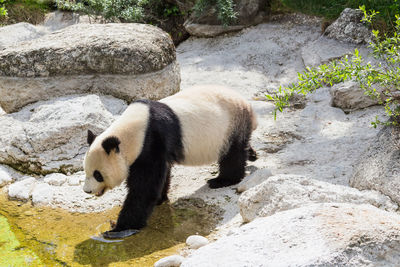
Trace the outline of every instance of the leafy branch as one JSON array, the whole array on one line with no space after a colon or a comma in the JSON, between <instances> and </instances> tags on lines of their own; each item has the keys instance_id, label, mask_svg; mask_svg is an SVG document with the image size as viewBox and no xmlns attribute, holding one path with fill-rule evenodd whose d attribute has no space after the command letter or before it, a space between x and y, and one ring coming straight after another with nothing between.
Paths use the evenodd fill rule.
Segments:
<instances>
[{"instance_id":1,"label":"leafy branch","mask_svg":"<svg viewBox=\"0 0 400 267\"><path fill-rule=\"evenodd\" d=\"M400 110L399 106L400 96L400 16L396 14L395 27L395 31L392 36L384 35L381 37L378 30L372 30L374 40L369 45L375 58L379 59L381 63L374 65L367 61L366 63L356 48L352 55L347 55L342 59L318 66L314 68L307 67L305 71L298 74L298 82L285 87L281 86L275 94L267 94L265 97L275 103L274 116L276 120L277 111L282 112L284 108L290 106L290 101L295 94L306 96L308 94L323 86L330 86L345 81L352 80L356 81L365 92L365 94L377 99L380 104L384 104L386 113L389 117L396 118L400 117ZM372 25L374 18L379 12L372 11L367 12L364 5L359 8L364 13L364 17L362 21ZM383 123L377 119L372 123L374 127ZM388 124L397 124L397 120L391 120Z\"/></svg>"},{"instance_id":2,"label":"leafy branch","mask_svg":"<svg viewBox=\"0 0 400 267\"><path fill-rule=\"evenodd\" d=\"M0 0L0 17L7 16L7 11L4 5L5 0Z\"/></svg>"}]
</instances>

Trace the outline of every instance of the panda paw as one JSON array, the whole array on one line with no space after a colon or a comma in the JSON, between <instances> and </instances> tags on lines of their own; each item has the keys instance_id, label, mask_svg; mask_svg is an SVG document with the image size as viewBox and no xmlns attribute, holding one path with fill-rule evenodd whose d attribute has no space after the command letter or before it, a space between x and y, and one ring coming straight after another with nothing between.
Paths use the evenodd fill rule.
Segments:
<instances>
[{"instance_id":1,"label":"panda paw","mask_svg":"<svg viewBox=\"0 0 400 267\"><path fill-rule=\"evenodd\" d=\"M113 230L116 226L116 221L114 220L109 220L110 226Z\"/></svg>"},{"instance_id":2,"label":"panda paw","mask_svg":"<svg viewBox=\"0 0 400 267\"><path fill-rule=\"evenodd\" d=\"M119 239L128 237L135 234L139 232L139 230L133 229L126 229L128 230L118 231L112 231L114 230L107 231L103 233L102 234L104 238L109 239Z\"/></svg>"},{"instance_id":3,"label":"panda paw","mask_svg":"<svg viewBox=\"0 0 400 267\"><path fill-rule=\"evenodd\" d=\"M208 184L211 189L215 189L224 187L232 185L237 184L239 181L227 179L223 179L218 177L217 178L211 179L207 181Z\"/></svg>"}]
</instances>

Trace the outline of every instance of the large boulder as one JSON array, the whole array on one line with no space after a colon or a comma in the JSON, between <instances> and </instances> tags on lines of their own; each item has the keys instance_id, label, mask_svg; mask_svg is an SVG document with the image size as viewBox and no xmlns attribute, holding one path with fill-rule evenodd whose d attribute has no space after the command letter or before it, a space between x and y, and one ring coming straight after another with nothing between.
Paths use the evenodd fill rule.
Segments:
<instances>
[{"instance_id":1,"label":"large boulder","mask_svg":"<svg viewBox=\"0 0 400 267\"><path fill-rule=\"evenodd\" d=\"M330 89L330 93L332 98L331 105L335 107L341 108L343 111L348 112L360 109L379 104L379 100L370 96L366 95L364 90L360 88L359 84L356 82L351 81L342 83L334 85Z\"/></svg>"},{"instance_id":2,"label":"large boulder","mask_svg":"<svg viewBox=\"0 0 400 267\"><path fill-rule=\"evenodd\" d=\"M54 172L74 172L82 169L82 160L87 148L86 139L88 129L92 129L98 134L109 126L115 118L115 115L119 114L127 107L123 101L109 97L101 97L93 95L85 96L68 96L34 104L26 107L16 113L0 116L0 163L8 165L25 173L44 174Z\"/></svg>"},{"instance_id":3,"label":"large boulder","mask_svg":"<svg viewBox=\"0 0 400 267\"><path fill-rule=\"evenodd\" d=\"M240 30L246 27L260 23L265 19L270 7L270 0L234 0L234 10L237 14L237 18L232 25L222 25L218 15L216 6L211 6L205 9L203 13L198 17L194 11L187 21L186 21L184 25L186 29L191 35L201 37L212 37L223 33Z\"/></svg>"},{"instance_id":4,"label":"large boulder","mask_svg":"<svg viewBox=\"0 0 400 267\"><path fill-rule=\"evenodd\" d=\"M207 267L229 266L233 267L240 266L398 266L400 262L400 218L398 214L385 211L369 205L339 204L315 204L278 213L272 216L257 219L245 225L216 241L197 250L190 256L183 261L181 267L198 266Z\"/></svg>"},{"instance_id":5,"label":"large boulder","mask_svg":"<svg viewBox=\"0 0 400 267\"><path fill-rule=\"evenodd\" d=\"M372 140L369 146L355 166L353 174L350 180L350 185L362 190L367 189L377 190L390 197L395 203L400 204L400 141L400 127L388 126L380 130L377 136Z\"/></svg>"},{"instance_id":6,"label":"large boulder","mask_svg":"<svg viewBox=\"0 0 400 267\"><path fill-rule=\"evenodd\" d=\"M33 40L21 43L17 46L9 47L0 51L0 106L8 113L16 111L28 104L40 100L46 100L56 97L81 93L107 94L128 101L140 98L159 99L179 91L180 77L179 68L176 62L175 48L169 35L156 27L142 24L77 24Z\"/></svg>"},{"instance_id":7,"label":"large boulder","mask_svg":"<svg viewBox=\"0 0 400 267\"><path fill-rule=\"evenodd\" d=\"M308 178L303 176L295 175L276 175L269 178L261 184L246 191L241 195L238 201L241 216L245 222L251 221L258 217L262 217L269 216L277 212L296 208L307 205L311 203L351 203L360 204L367 203L389 211L396 211L398 206L387 197L375 191L368 191L362 192L356 189L345 186L337 185Z\"/></svg>"},{"instance_id":8,"label":"large boulder","mask_svg":"<svg viewBox=\"0 0 400 267\"><path fill-rule=\"evenodd\" d=\"M324 34L330 38L345 42L356 44L363 44L371 42L372 38L371 30L366 27L366 25L361 22L363 15L362 11L349 8L345 8L342 12L337 20L327 27Z\"/></svg>"}]
</instances>

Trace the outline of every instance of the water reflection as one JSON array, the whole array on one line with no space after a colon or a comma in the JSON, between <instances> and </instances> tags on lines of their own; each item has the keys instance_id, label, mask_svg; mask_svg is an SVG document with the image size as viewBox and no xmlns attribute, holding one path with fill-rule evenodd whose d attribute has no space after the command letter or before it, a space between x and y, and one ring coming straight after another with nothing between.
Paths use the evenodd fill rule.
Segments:
<instances>
[{"instance_id":1,"label":"water reflection","mask_svg":"<svg viewBox=\"0 0 400 267\"><path fill-rule=\"evenodd\" d=\"M11 228L21 245L34 252L46 266L60 266L64 265L73 266L85 265L100 266L114 265L123 266L150 266L160 258L173 254L181 247L187 236L194 234L208 235L220 218L221 210L217 207L208 205L200 199L181 199L172 204L168 203L156 207L149 221L149 225L137 234L127 238L120 242L108 243L92 239L92 236L109 229L109 220L117 218L119 208L96 214L88 214L70 213L64 210L44 208L36 208L29 205L7 200L0 196L0 213L8 219Z\"/></svg>"}]
</instances>

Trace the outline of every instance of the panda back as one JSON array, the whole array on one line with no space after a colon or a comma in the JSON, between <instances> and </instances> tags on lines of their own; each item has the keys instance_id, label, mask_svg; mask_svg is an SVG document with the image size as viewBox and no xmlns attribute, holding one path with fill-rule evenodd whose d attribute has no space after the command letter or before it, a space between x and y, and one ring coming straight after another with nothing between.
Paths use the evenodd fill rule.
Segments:
<instances>
[{"instance_id":1,"label":"panda back","mask_svg":"<svg viewBox=\"0 0 400 267\"><path fill-rule=\"evenodd\" d=\"M182 91L172 96L160 100L160 102L167 104L177 116L181 124L183 149L184 153L184 161L179 163L186 165L200 165L209 164L215 162L226 152L229 147L230 137L235 131L240 133L249 127L241 127L243 123L251 123L250 121L244 122L240 118L243 110L251 112L251 106L238 94L229 89L223 87L209 86L202 86Z\"/></svg>"}]
</instances>

